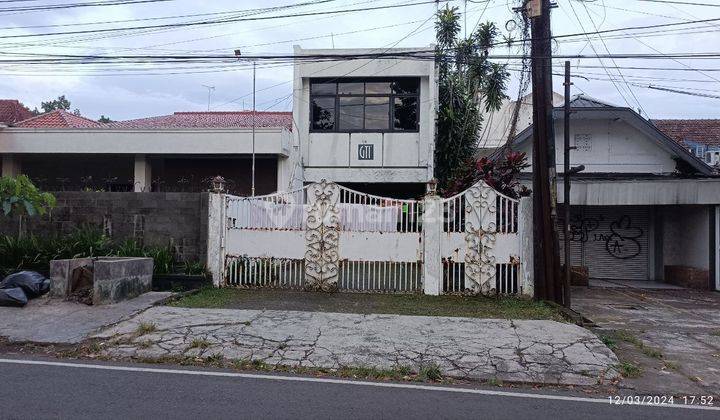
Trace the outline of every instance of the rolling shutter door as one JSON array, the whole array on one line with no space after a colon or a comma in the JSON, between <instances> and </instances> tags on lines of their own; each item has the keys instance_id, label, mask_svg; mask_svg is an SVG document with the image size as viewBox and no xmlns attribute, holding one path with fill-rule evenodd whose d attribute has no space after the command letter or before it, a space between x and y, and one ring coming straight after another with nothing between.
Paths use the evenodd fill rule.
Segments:
<instances>
[{"instance_id":1,"label":"rolling shutter door","mask_svg":"<svg viewBox=\"0 0 720 420\"><path fill-rule=\"evenodd\" d=\"M572 209L571 220L571 260L573 265L587 266L590 278L634 280L649 280L649 266L648 237L650 226L649 207L637 206L585 206ZM561 251L564 243L561 227L560 229Z\"/></svg>"}]
</instances>

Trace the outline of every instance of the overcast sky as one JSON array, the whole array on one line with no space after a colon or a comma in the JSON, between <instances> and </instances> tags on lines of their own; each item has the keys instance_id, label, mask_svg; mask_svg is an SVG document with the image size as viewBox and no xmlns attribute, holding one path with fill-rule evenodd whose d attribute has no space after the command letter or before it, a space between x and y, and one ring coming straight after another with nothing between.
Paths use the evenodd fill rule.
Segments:
<instances>
[{"instance_id":1,"label":"overcast sky","mask_svg":"<svg viewBox=\"0 0 720 420\"><path fill-rule=\"evenodd\" d=\"M308 48L386 47L398 42L397 47L423 47L434 43L433 16L436 6L429 4L399 8L332 15L288 18L147 31L24 38L6 38L14 35L185 22L218 16L147 20L159 17L235 11L308 2L312 0L216 0L210 1L174 0L160 3L74 8L48 11L0 12L0 59L13 59L25 54L106 54L110 55L231 53L238 48L245 54L272 54L291 53L293 44ZM239 110L251 107L251 73L245 65L206 65L191 67L180 65L113 68L107 65L86 65L39 67L3 65L0 71L0 98L18 98L30 108L39 107L41 101L64 95L86 116L95 119L102 114L118 120L166 114L178 111L203 111L208 105L208 86L214 86L211 97L211 110ZM720 70L720 59L674 59L664 58L656 60L603 59L602 64L596 59L573 60L573 72L589 79L574 78L573 93L583 93L615 104L642 108L650 118L720 118L720 98L706 98L648 89L648 85L720 97ZM598 0L592 1L558 0L558 8L553 10L553 35L638 26L672 23L720 17L720 7L685 6L636 0ZM603 40L594 37L591 44L585 39L555 43L555 54L632 53L720 52L719 22L669 27L633 38L622 32L606 34ZM292 66L258 69L258 109L291 110ZM513 29L511 7L515 1L451 1L462 11L466 10L467 31L471 32L478 21L494 21L501 29ZM352 9L415 2L419 0L348 0L334 1L263 14L267 16L325 10ZM81 3L88 0L38 0L0 3L0 9L41 4ZM17 28L32 26L80 24L145 18L141 21L94 25ZM678 70L671 71L628 69L622 67L652 67ZM519 53L517 49L497 48L495 54ZM517 96L517 83L513 82L507 94ZM562 92L562 81L556 77L554 91ZM624 81L619 75L614 65L620 66ZM716 0L703 0L708 3L720 3ZM511 35L521 36L516 29Z\"/></svg>"}]
</instances>

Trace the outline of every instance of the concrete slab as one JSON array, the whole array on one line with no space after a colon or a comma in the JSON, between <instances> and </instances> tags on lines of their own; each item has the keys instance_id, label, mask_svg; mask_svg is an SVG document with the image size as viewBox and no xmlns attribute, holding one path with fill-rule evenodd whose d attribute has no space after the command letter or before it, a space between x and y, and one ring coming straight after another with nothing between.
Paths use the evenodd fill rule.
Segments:
<instances>
[{"instance_id":1,"label":"concrete slab","mask_svg":"<svg viewBox=\"0 0 720 420\"><path fill-rule=\"evenodd\" d=\"M23 308L0 307L0 336L5 337L10 341L21 342L58 343L78 343L86 339L91 334L102 328L129 318L173 294L169 292L149 292L132 299L111 305L89 306L83 304L44 297L32 300Z\"/></svg>"},{"instance_id":2,"label":"concrete slab","mask_svg":"<svg viewBox=\"0 0 720 420\"><path fill-rule=\"evenodd\" d=\"M600 288L573 288L572 307L595 323L600 334L622 331L627 341L618 340L618 354L621 360L630 362L640 366L645 372L638 378L624 379L625 383L636 388L638 392L659 395L720 395L720 293L699 291L687 289L675 290L649 290L627 287L622 289ZM647 350L656 348L661 355ZM637 342L642 342L644 348L640 348Z\"/></svg>"},{"instance_id":3,"label":"concrete slab","mask_svg":"<svg viewBox=\"0 0 720 420\"><path fill-rule=\"evenodd\" d=\"M345 367L370 367L385 369L402 366L418 371L422 366L437 365L445 376L467 379L499 379L505 381L562 384L593 385L617 376L613 367L618 361L614 354L591 332L575 325L543 320L516 320L361 314L267 310L201 309L157 306L95 335L108 340L105 354L116 357L159 358L170 356L206 356L221 354L227 359L262 362L272 365L315 367L334 369ZM138 334L143 323L155 324L154 330L146 334Z\"/></svg>"},{"instance_id":4,"label":"concrete slab","mask_svg":"<svg viewBox=\"0 0 720 420\"><path fill-rule=\"evenodd\" d=\"M661 290L682 290L685 288L682 287L666 283L651 281L623 280L589 279L589 286L593 288L633 288L638 289Z\"/></svg>"}]
</instances>

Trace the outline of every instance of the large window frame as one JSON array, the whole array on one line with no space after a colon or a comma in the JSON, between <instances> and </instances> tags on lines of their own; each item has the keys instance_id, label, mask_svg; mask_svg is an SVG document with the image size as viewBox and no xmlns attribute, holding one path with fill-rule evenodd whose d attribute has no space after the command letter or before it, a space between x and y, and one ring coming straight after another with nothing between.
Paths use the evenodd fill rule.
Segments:
<instances>
[{"instance_id":1,"label":"large window frame","mask_svg":"<svg viewBox=\"0 0 720 420\"><path fill-rule=\"evenodd\" d=\"M310 86L309 115L309 131L315 133L418 133L420 128L420 108L421 86L419 77L369 77L365 78L312 78L308 81ZM340 129L340 98L363 98L362 113L363 128ZM384 128L365 128L366 119L365 110L368 105L365 98L388 98L388 126ZM415 98L415 129L407 129L395 128L395 101L399 98ZM314 102L315 98L334 98L333 119L333 129L314 128ZM403 82L414 82L418 85L415 93L404 93L394 92L391 85L389 93L367 93L366 83ZM363 93L339 93L338 83L363 83ZM313 91L313 84L334 84L335 93L329 93L325 92L317 93Z\"/></svg>"}]
</instances>

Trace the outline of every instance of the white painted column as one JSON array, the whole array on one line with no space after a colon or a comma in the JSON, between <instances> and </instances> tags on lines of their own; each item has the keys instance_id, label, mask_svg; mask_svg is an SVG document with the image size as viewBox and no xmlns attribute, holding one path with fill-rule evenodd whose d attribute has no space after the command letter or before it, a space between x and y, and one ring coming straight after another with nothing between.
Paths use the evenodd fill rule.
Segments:
<instances>
[{"instance_id":1,"label":"white painted column","mask_svg":"<svg viewBox=\"0 0 720 420\"><path fill-rule=\"evenodd\" d=\"M520 242L520 250L519 285L521 294L530 297L534 297L533 240L533 222L532 197L524 197L519 200L518 229L518 238Z\"/></svg>"},{"instance_id":2,"label":"white painted column","mask_svg":"<svg viewBox=\"0 0 720 420\"><path fill-rule=\"evenodd\" d=\"M134 163L134 192L150 192L151 190L152 174L150 162L146 159L145 155L136 155Z\"/></svg>"},{"instance_id":3,"label":"white painted column","mask_svg":"<svg viewBox=\"0 0 720 420\"><path fill-rule=\"evenodd\" d=\"M207 269L211 274L214 286L218 287L224 284L225 239L225 195L221 193L210 192L208 200L208 227L207 250Z\"/></svg>"},{"instance_id":4,"label":"white painted column","mask_svg":"<svg viewBox=\"0 0 720 420\"><path fill-rule=\"evenodd\" d=\"M443 212L442 199L436 195L429 195L424 198L424 211L422 216L423 228L423 263L424 293L430 295L438 295L442 293L443 267L441 255L441 239L443 232Z\"/></svg>"},{"instance_id":5,"label":"white painted column","mask_svg":"<svg viewBox=\"0 0 720 420\"><path fill-rule=\"evenodd\" d=\"M4 154L2 157L2 177L14 177L21 174L21 163L18 157L11 155Z\"/></svg>"}]
</instances>

